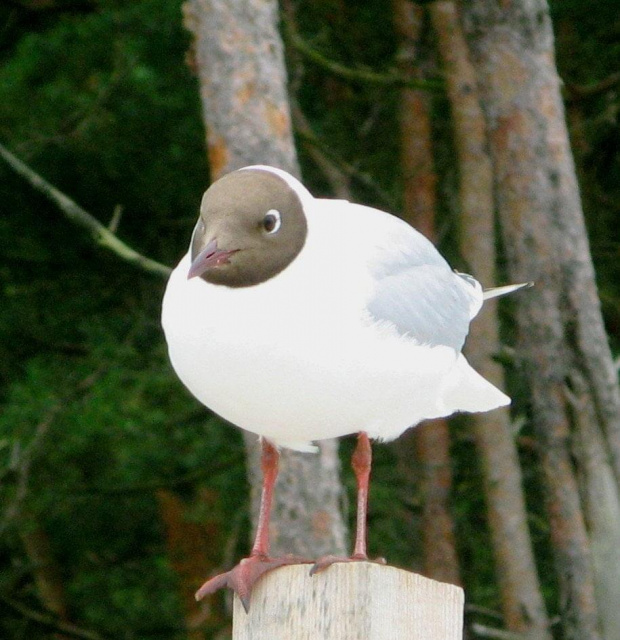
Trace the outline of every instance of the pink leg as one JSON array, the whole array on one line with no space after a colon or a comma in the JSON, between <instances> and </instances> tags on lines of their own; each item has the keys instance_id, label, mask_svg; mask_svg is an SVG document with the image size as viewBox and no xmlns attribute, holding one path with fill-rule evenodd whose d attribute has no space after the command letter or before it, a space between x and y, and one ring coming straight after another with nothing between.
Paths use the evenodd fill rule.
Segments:
<instances>
[{"instance_id":1,"label":"pink leg","mask_svg":"<svg viewBox=\"0 0 620 640\"><path fill-rule=\"evenodd\" d=\"M269 552L269 527L274 486L276 482L279 471L279 453L275 447L263 438L262 445L261 468L263 476L263 482L257 530L254 543L251 552L251 556L267 556Z\"/></svg>"},{"instance_id":2,"label":"pink leg","mask_svg":"<svg viewBox=\"0 0 620 640\"><path fill-rule=\"evenodd\" d=\"M372 458L372 452L370 442L368 436L365 432L361 432L358 436L358 440L357 445L352 457L352 466L356 477L357 489L357 512L355 546L352 558L363 560L367 560L367 514L369 481Z\"/></svg>"},{"instance_id":3,"label":"pink leg","mask_svg":"<svg viewBox=\"0 0 620 640\"><path fill-rule=\"evenodd\" d=\"M262 575L272 570L285 565L307 563L311 563L311 560L290 555L277 558L269 558L269 526L273 492L278 473L279 454L276 448L263 438L261 464L263 475L263 483L258 524L255 539L250 556L241 560L239 564L229 571L218 575L205 582L195 595L196 599L200 600L207 595L226 587L231 588L239 597L246 611L249 610L251 592L254 585Z\"/></svg>"},{"instance_id":4,"label":"pink leg","mask_svg":"<svg viewBox=\"0 0 620 640\"><path fill-rule=\"evenodd\" d=\"M317 560L310 571L311 575L324 570L336 562L368 561L367 550L367 514L369 481L372 459L372 449L367 433L359 432L357 444L352 457L352 467L356 476L357 490L357 511L355 543L353 553L349 558L331 555L325 556ZM385 558L379 558L372 561L381 564L386 564Z\"/></svg>"}]
</instances>

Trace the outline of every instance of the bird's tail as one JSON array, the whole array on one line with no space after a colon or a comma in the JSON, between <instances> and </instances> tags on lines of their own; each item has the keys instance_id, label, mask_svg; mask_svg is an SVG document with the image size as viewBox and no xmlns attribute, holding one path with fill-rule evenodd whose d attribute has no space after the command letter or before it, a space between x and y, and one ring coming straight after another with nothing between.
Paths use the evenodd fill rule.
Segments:
<instances>
[{"instance_id":1,"label":"bird's tail","mask_svg":"<svg viewBox=\"0 0 620 640\"><path fill-rule=\"evenodd\" d=\"M456 364L450 373L442 382L442 396L444 412L440 415L449 415L455 412L484 412L510 404L510 398L472 368L463 355L459 354Z\"/></svg>"},{"instance_id":2,"label":"bird's tail","mask_svg":"<svg viewBox=\"0 0 620 640\"><path fill-rule=\"evenodd\" d=\"M486 289L483 292L483 299L486 300L508 294L523 288L528 288L533 286L535 284L532 282L526 282L528 283L523 283L504 286Z\"/></svg>"}]
</instances>

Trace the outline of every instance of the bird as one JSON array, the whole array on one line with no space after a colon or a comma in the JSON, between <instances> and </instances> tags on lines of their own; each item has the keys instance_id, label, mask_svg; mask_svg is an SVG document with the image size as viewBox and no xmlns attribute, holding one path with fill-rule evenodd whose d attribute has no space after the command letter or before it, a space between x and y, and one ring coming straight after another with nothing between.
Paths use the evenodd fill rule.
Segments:
<instances>
[{"instance_id":1,"label":"bird","mask_svg":"<svg viewBox=\"0 0 620 640\"><path fill-rule=\"evenodd\" d=\"M196 593L197 600L225 586L235 591L248 611L252 588L263 574L286 564L312 561L292 556L270 557L268 528L280 448L313 453L319 440L357 434L357 443L351 460L357 483L357 520L354 550L350 557L326 556L315 561L311 572L323 571L334 562L367 560L366 523L372 440L389 442L422 421L463 412L483 412L510 404L510 398L475 371L461 352L471 323L487 298L514 292L530 283L504 286L484 291L475 277L455 271L426 237L395 215L345 200L317 198L296 178L280 168L254 164L226 174L211 185L204 194L188 250L169 278L162 303L162 324L172 366L185 387L215 415L261 438L263 482L259 520L251 554L229 571L208 580Z\"/></svg>"}]
</instances>

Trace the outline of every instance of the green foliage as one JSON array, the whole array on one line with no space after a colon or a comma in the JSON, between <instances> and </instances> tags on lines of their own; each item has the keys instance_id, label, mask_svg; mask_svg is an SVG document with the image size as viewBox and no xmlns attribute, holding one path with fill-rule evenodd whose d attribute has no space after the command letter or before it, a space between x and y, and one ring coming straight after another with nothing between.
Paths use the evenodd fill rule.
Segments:
<instances>
[{"instance_id":1,"label":"green foliage","mask_svg":"<svg viewBox=\"0 0 620 640\"><path fill-rule=\"evenodd\" d=\"M247 496L239 434L211 418L185 391L169 367L158 319L164 283L143 275L94 247L89 239L3 165L0 169L2 212L0 219L0 397L3 405L0 415L0 556L12 570L0 574L0 594L17 596L41 610L22 539L32 528L44 530L60 569L72 621L110 637L184 637L184 621L155 492L161 486L189 496L201 482L224 497L210 516L215 522L230 523ZM105 223L117 205L123 206L119 235L141 251L171 265L183 251L207 177L198 89L183 60L189 40L181 25L180 2L151 1L92 5L83 12L60 11L33 30L7 34L12 42L0 68L0 132L1 140ZM2 606L0 633L3 637L48 637L45 629Z\"/></svg>"},{"instance_id":2,"label":"green foliage","mask_svg":"<svg viewBox=\"0 0 620 640\"><path fill-rule=\"evenodd\" d=\"M174 575L169 564L154 489L167 486L178 491L191 491L198 475L226 498L220 502L218 517L224 522L231 520L246 494L239 441L228 428L213 420L205 424L204 413L196 407L169 369L157 329L140 315L131 314L121 320L111 314L84 323L78 330L85 355L60 359L56 353L31 357L21 380L10 386L0 422L5 470L13 461L15 481L4 485L0 495L3 505L17 504L22 479L29 487L8 535L15 545L14 533L30 526L30 517L47 532L66 579L72 610L81 623L116 638L132 630L148 636L181 626ZM209 466L209 460L228 460L232 465L225 475L217 465Z\"/></svg>"},{"instance_id":3,"label":"green foliage","mask_svg":"<svg viewBox=\"0 0 620 640\"><path fill-rule=\"evenodd\" d=\"M183 613L157 502L157 489L167 487L188 500L204 485L218 497L210 514L224 540L235 540L239 506L247 503L240 434L211 417L188 396L169 367L158 322L163 283L138 272L99 249L5 166L0 164L0 559L0 635L9 638L47 638L53 633L1 604L7 594L42 609L22 536L37 527L45 531L62 574L72 622L113 638L185 638ZM190 41L181 24L181 0L58 2L53 9L25 9L17 2L1 9L6 27L0 33L0 140L104 223L122 205L119 236L144 254L171 265L184 252L200 196L208 180L197 82L183 61ZM386 208L377 191L399 203L397 91L343 80L289 52L292 85L314 131L334 155L373 180L379 190L372 190L354 176L352 186L355 198ZM569 102L569 120L576 138L577 159L605 313L615 349L620 349L620 228L616 223L620 193L619 99L616 85ZM296 2L300 35L325 56L344 65L387 73L395 68L397 51L389 4L375 0L356 3L324 0ZM616 73L620 46L616 1L590 2L552 2L558 38L558 61L565 84L588 87ZM477 461L465 427L455 425L455 515L469 601L497 609L499 605ZM371 498L370 551L409 568L419 563L418 496L409 494L393 448L377 446ZM541 504L535 454L525 444L521 449L533 531L547 597L554 604L555 585ZM446 101L435 99L437 162L443 192L451 193L455 176ZM300 142L304 173L315 193L328 193L329 187ZM343 444L344 475L352 503L354 486L348 466L351 441ZM449 205L441 212L440 231L451 231L453 213ZM458 265L455 244L447 233L441 243ZM527 443L527 425L520 437Z\"/></svg>"},{"instance_id":4,"label":"green foliage","mask_svg":"<svg viewBox=\"0 0 620 640\"><path fill-rule=\"evenodd\" d=\"M313 130L340 158L364 173L369 173L378 186L389 195L390 202L398 202L400 168L395 160L398 156L398 129L396 108L398 92L369 84L348 82L329 74L315 65L305 63L293 67L292 79L304 111L312 122ZM382 2L364 2L347 5L331 0L299 3L296 15L300 35L315 49L330 59L351 68L369 68L375 71L386 72L395 70L396 38L392 28L391 10ZM384 208L389 208L389 204L378 198L376 192L368 189L358 180L352 180L353 191L360 200ZM317 182L317 193L326 192L326 188L312 163L305 158L302 145L300 149L304 163L304 172Z\"/></svg>"}]
</instances>

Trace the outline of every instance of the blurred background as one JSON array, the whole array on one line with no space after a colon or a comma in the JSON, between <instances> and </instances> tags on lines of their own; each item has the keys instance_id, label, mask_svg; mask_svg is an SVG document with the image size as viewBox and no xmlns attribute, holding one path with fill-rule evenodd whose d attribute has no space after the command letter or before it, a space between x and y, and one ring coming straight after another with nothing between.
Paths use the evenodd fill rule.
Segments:
<instances>
[{"instance_id":1,"label":"blurred background","mask_svg":"<svg viewBox=\"0 0 620 640\"><path fill-rule=\"evenodd\" d=\"M251 532L250 495L242 434L211 415L184 390L169 365L159 319L165 277L138 268L104 248L9 163L0 160L0 631L6 639L81 638L230 638L229 599L221 593L199 607L191 596L204 578L247 554ZM202 194L211 179L193 34L184 27L180 0L6 0L0 7L0 143L139 253L172 268L186 250ZM415 224L403 147L413 134L402 111L407 90L419 97L428 126L425 140L431 160L424 173L433 193L433 219L420 222L455 269L472 271L459 236L459 158L441 44L429 18L435 3L326 0L289 0L280 7L297 154L305 183L316 196L347 197L406 217ZM488 517L487 487L477 438L467 416L450 420L449 439L430 449L444 452L442 478L429 479L423 448L409 437L375 448L369 530L371 555L385 555L390 563L421 572L428 568L428 522L448 518L444 568L426 573L464 584L467 593L466 626L470 638L583 638L564 619L567 606L544 491L539 439L532 423L528 384L515 357L514 299L500 309L502 349L493 356L505 365L506 387L514 399L509 425L522 479L526 519L538 575L545 630L529 637L529 625L509 618ZM605 325L615 358L620 352L620 16L616 0L550 2L559 75ZM353 441L342 441L342 512L347 523L353 516L354 484L348 463ZM508 281L504 243L497 236L497 282L482 282L487 286ZM407 34L403 6L415 17L414 31ZM619 640L594 622L604 640ZM440 508L431 511L438 492Z\"/></svg>"}]
</instances>

